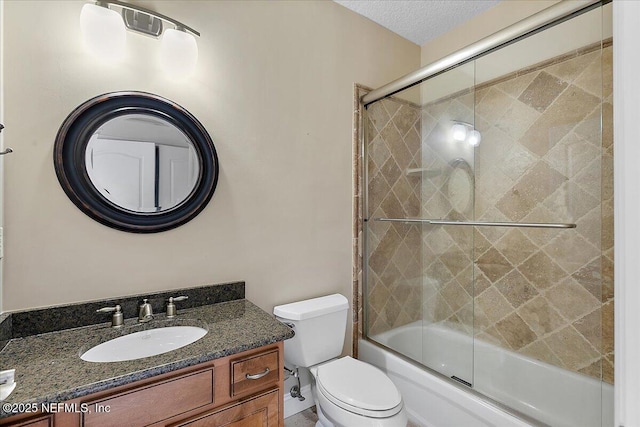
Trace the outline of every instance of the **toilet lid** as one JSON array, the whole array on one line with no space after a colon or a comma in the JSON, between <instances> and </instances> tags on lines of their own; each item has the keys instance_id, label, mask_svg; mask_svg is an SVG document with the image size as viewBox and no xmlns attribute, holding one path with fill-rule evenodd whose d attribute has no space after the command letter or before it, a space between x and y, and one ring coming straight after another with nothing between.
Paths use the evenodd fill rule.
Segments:
<instances>
[{"instance_id":1,"label":"toilet lid","mask_svg":"<svg viewBox=\"0 0 640 427\"><path fill-rule=\"evenodd\" d=\"M378 368L347 356L319 366L317 370L316 381L320 388L324 390L327 397L336 404L343 407L348 406L369 411L387 411L395 408L402 403L402 397L392 381Z\"/></svg>"}]
</instances>

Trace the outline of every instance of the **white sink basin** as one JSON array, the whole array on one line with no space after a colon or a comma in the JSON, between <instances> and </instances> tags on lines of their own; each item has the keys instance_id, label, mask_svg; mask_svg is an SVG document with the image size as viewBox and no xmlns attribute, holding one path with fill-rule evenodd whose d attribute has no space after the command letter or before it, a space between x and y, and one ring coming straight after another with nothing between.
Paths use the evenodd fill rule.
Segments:
<instances>
[{"instance_id":1,"label":"white sink basin","mask_svg":"<svg viewBox=\"0 0 640 427\"><path fill-rule=\"evenodd\" d=\"M113 362L133 360L152 356L164 353L183 347L199 340L207 334L207 330L199 327L191 326L173 326L146 330L122 336L100 344L93 347L80 356L82 360L93 362Z\"/></svg>"}]
</instances>

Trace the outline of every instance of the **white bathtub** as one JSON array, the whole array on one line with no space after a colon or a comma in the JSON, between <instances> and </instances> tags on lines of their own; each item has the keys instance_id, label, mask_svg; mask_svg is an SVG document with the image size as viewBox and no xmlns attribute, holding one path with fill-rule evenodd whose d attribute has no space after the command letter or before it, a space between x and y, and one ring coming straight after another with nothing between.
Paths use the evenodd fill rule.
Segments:
<instances>
[{"instance_id":1,"label":"white bathtub","mask_svg":"<svg viewBox=\"0 0 640 427\"><path fill-rule=\"evenodd\" d=\"M613 387L592 378L556 367L499 347L476 340L475 345L469 336L441 325L422 326L421 321L375 336L374 340L438 370L448 377L454 375L473 384L475 390L541 422L556 427L613 427ZM507 427L524 427L530 424L503 411L498 407L459 386L437 376L366 340L359 340L359 358L384 370L397 386L402 394L410 419L421 426L432 427L479 427L484 426Z\"/></svg>"}]
</instances>

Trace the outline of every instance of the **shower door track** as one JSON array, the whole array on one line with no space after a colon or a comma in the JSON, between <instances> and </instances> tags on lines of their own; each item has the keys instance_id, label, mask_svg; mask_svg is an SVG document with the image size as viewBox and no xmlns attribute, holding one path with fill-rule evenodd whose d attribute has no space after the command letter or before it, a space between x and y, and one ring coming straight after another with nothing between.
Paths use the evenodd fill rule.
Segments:
<instances>
[{"instance_id":1,"label":"shower door track","mask_svg":"<svg viewBox=\"0 0 640 427\"><path fill-rule=\"evenodd\" d=\"M495 222L473 221L454 221L414 218L374 218L373 221L411 223L419 223L435 225L466 226L478 226L501 227L513 227L536 228L569 229L576 228L576 224L568 223L530 223L508 222Z\"/></svg>"},{"instance_id":2,"label":"shower door track","mask_svg":"<svg viewBox=\"0 0 640 427\"><path fill-rule=\"evenodd\" d=\"M582 0L580 1L562 1L531 16L478 41L443 58L395 80L362 96L361 101L365 107L372 103L413 86L442 73L527 37L533 34L604 4L612 0Z\"/></svg>"}]
</instances>

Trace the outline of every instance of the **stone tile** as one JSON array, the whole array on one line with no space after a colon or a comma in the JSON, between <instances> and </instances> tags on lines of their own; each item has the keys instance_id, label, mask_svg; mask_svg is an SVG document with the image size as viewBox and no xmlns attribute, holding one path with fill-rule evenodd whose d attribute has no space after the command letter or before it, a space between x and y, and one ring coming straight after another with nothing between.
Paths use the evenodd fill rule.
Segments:
<instances>
[{"instance_id":1,"label":"stone tile","mask_svg":"<svg viewBox=\"0 0 640 427\"><path fill-rule=\"evenodd\" d=\"M546 289L566 277L566 273L550 258L543 251L538 251L517 268L538 290Z\"/></svg>"},{"instance_id":2,"label":"stone tile","mask_svg":"<svg viewBox=\"0 0 640 427\"><path fill-rule=\"evenodd\" d=\"M487 277L490 281L495 282L508 273L514 268L495 248L491 248L476 260L477 265Z\"/></svg>"},{"instance_id":3,"label":"stone tile","mask_svg":"<svg viewBox=\"0 0 640 427\"><path fill-rule=\"evenodd\" d=\"M369 119L374 128L379 132L386 126L390 119L390 115L381 103L375 103L369 107L366 111L366 115Z\"/></svg>"},{"instance_id":4,"label":"stone tile","mask_svg":"<svg viewBox=\"0 0 640 427\"><path fill-rule=\"evenodd\" d=\"M596 379L601 379L602 373L602 358L601 358L586 367L583 368L578 370L578 372Z\"/></svg>"},{"instance_id":5,"label":"stone tile","mask_svg":"<svg viewBox=\"0 0 640 427\"><path fill-rule=\"evenodd\" d=\"M503 214L514 221L519 221L532 211L538 204L542 202L555 191L566 181L565 177L548 166L546 163L540 162L534 167L514 185L512 189L500 199L496 205Z\"/></svg>"},{"instance_id":6,"label":"stone tile","mask_svg":"<svg viewBox=\"0 0 640 427\"><path fill-rule=\"evenodd\" d=\"M441 293L442 297L444 298L451 309L455 312L457 311L465 305L468 304L471 298L455 279L449 282L444 288Z\"/></svg>"},{"instance_id":7,"label":"stone tile","mask_svg":"<svg viewBox=\"0 0 640 427\"><path fill-rule=\"evenodd\" d=\"M453 276L456 276L462 272L466 268L471 264L471 261L465 252L460 249L457 245L452 245L443 255L441 259L442 261L449 270Z\"/></svg>"},{"instance_id":8,"label":"stone tile","mask_svg":"<svg viewBox=\"0 0 640 427\"><path fill-rule=\"evenodd\" d=\"M482 311L491 324L494 324L503 318L513 310L511 305L495 287L491 287L475 298L476 304Z\"/></svg>"},{"instance_id":9,"label":"stone tile","mask_svg":"<svg viewBox=\"0 0 640 427\"><path fill-rule=\"evenodd\" d=\"M473 283L473 295L479 295L491 286L492 284L487 278L484 274L479 271L477 271L475 275L475 279Z\"/></svg>"},{"instance_id":10,"label":"stone tile","mask_svg":"<svg viewBox=\"0 0 640 427\"><path fill-rule=\"evenodd\" d=\"M289 417L284 419L284 427L315 427L318 417L315 411L315 406L305 410Z\"/></svg>"},{"instance_id":11,"label":"stone tile","mask_svg":"<svg viewBox=\"0 0 640 427\"><path fill-rule=\"evenodd\" d=\"M503 115L495 122L495 126L510 136L515 140L518 140L526 131L540 116L540 112L533 108L520 102L513 102L507 109Z\"/></svg>"},{"instance_id":12,"label":"stone tile","mask_svg":"<svg viewBox=\"0 0 640 427\"><path fill-rule=\"evenodd\" d=\"M392 155L388 148L383 139L378 136L369 144L368 151L368 158L375 163L376 167L380 168L389 158ZM369 169L370 177L371 175L371 169Z\"/></svg>"},{"instance_id":13,"label":"stone tile","mask_svg":"<svg viewBox=\"0 0 640 427\"><path fill-rule=\"evenodd\" d=\"M397 180L402 174L401 169L393 157L389 157L385 163L380 167L380 172L387 182L388 186L393 186Z\"/></svg>"},{"instance_id":14,"label":"stone tile","mask_svg":"<svg viewBox=\"0 0 640 427\"><path fill-rule=\"evenodd\" d=\"M614 298L614 261L607 256L602 256L601 258L602 262L601 266L602 276L602 301L606 302Z\"/></svg>"},{"instance_id":15,"label":"stone tile","mask_svg":"<svg viewBox=\"0 0 640 427\"><path fill-rule=\"evenodd\" d=\"M446 284L454 278L444 264L440 260L436 260L427 270L425 274L427 278L433 280L432 284L433 283L437 283L440 289Z\"/></svg>"},{"instance_id":16,"label":"stone tile","mask_svg":"<svg viewBox=\"0 0 640 427\"><path fill-rule=\"evenodd\" d=\"M608 358L603 358L602 361L602 380L610 384L614 384L614 365L613 360L609 360Z\"/></svg>"},{"instance_id":17,"label":"stone tile","mask_svg":"<svg viewBox=\"0 0 640 427\"><path fill-rule=\"evenodd\" d=\"M524 354L538 360L557 366L562 366L562 362L543 341L538 340L519 350Z\"/></svg>"},{"instance_id":18,"label":"stone tile","mask_svg":"<svg viewBox=\"0 0 640 427\"><path fill-rule=\"evenodd\" d=\"M589 243L577 233L570 233L571 230L564 230L569 232L561 233L547 245L543 249L557 264L570 274L572 274L590 262L595 258L600 255L600 250ZM580 247L580 251L575 249Z\"/></svg>"},{"instance_id":19,"label":"stone tile","mask_svg":"<svg viewBox=\"0 0 640 427\"><path fill-rule=\"evenodd\" d=\"M603 291L602 286L602 260L600 258L594 260L573 273L571 277L578 283L581 285L597 299L602 299Z\"/></svg>"},{"instance_id":20,"label":"stone tile","mask_svg":"<svg viewBox=\"0 0 640 427\"><path fill-rule=\"evenodd\" d=\"M482 132L482 141L476 149L476 159L481 159L476 161L476 175L480 172L489 173L496 168L499 163L503 162L510 149L515 145L515 140L511 137L495 126L486 131Z\"/></svg>"},{"instance_id":21,"label":"stone tile","mask_svg":"<svg viewBox=\"0 0 640 427\"><path fill-rule=\"evenodd\" d=\"M509 151L503 162L499 164L499 169L515 182L523 175L535 164L538 158L519 144L515 144Z\"/></svg>"},{"instance_id":22,"label":"stone tile","mask_svg":"<svg viewBox=\"0 0 640 427\"><path fill-rule=\"evenodd\" d=\"M614 351L614 301L609 301L602 306L602 352L606 354Z\"/></svg>"},{"instance_id":23,"label":"stone tile","mask_svg":"<svg viewBox=\"0 0 640 427\"><path fill-rule=\"evenodd\" d=\"M380 101L382 102L372 104L372 105L376 105L380 104L384 107L388 114L390 118L400 109L403 104L392 98L386 98L382 100ZM371 105L370 107L367 109L371 109Z\"/></svg>"},{"instance_id":24,"label":"stone tile","mask_svg":"<svg viewBox=\"0 0 640 427\"><path fill-rule=\"evenodd\" d=\"M591 62L598 60L600 56L600 52L592 52L584 55L580 55L578 56L559 63L546 68L545 71L570 83L578 77Z\"/></svg>"},{"instance_id":25,"label":"stone tile","mask_svg":"<svg viewBox=\"0 0 640 427\"><path fill-rule=\"evenodd\" d=\"M613 147L613 104L606 102L602 104L602 146L605 151L610 154L614 154L610 151Z\"/></svg>"},{"instance_id":26,"label":"stone tile","mask_svg":"<svg viewBox=\"0 0 640 427\"><path fill-rule=\"evenodd\" d=\"M514 101L513 99L500 90L492 87L487 91L486 95L476 102L476 107L475 112L489 122L494 123L503 115Z\"/></svg>"},{"instance_id":27,"label":"stone tile","mask_svg":"<svg viewBox=\"0 0 640 427\"><path fill-rule=\"evenodd\" d=\"M562 184L552 195L545 200L544 204L559 222L565 221L572 222L580 218L588 212L600 205L600 201L588 193L582 190L580 186L568 180Z\"/></svg>"},{"instance_id":28,"label":"stone tile","mask_svg":"<svg viewBox=\"0 0 640 427\"><path fill-rule=\"evenodd\" d=\"M534 253L539 248L531 242L521 230L515 228L506 232L506 234L495 244L495 248L498 249L513 266L517 266Z\"/></svg>"},{"instance_id":29,"label":"stone tile","mask_svg":"<svg viewBox=\"0 0 640 427\"><path fill-rule=\"evenodd\" d=\"M599 352L602 347L602 314L600 309L597 309L592 312L577 320L572 324L577 331Z\"/></svg>"},{"instance_id":30,"label":"stone tile","mask_svg":"<svg viewBox=\"0 0 640 427\"><path fill-rule=\"evenodd\" d=\"M561 315L569 320L575 320L591 312L600 306L600 302L573 279L569 278L546 291L545 297Z\"/></svg>"},{"instance_id":31,"label":"stone tile","mask_svg":"<svg viewBox=\"0 0 640 427\"><path fill-rule=\"evenodd\" d=\"M449 306L444 298L441 295L437 294L436 295L427 300L423 306L423 315L426 320L433 322L439 322L447 319L453 314L453 310Z\"/></svg>"},{"instance_id":32,"label":"stone tile","mask_svg":"<svg viewBox=\"0 0 640 427\"><path fill-rule=\"evenodd\" d=\"M600 204L593 209L581 218L576 221L577 227L575 231L583 237L596 248L600 248L602 241L602 209Z\"/></svg>"},{"instance_id":33,"label":"stone tile","mask_svg":"<svg viewBox=\"0 0 640 427\"><path fill-rule=\"evenodd\" d=\"M511 304L515 309L538 295L538 291L532 286L528 282L517 270L513 270L494 285Z\"/></svg>"},{"instance_id":34,"label":"stone tile","mask_svg":"<svg viewBox=\"0 0 640 427\"><path fill-rule=\"evenodd\" d=\"M476 335L477 338L481 340L495 345L501 347L509 349L512 347L509 344L505 339L499 332L495 326L493 326L481 332Z\"/></svg>"},{"instance_id":35,"label":"stone tile","mask_svg":"<svg viewBox=\"0 0 640 427\"><path fill-rule=\"evenodd\" d=\"M554 308L550 304L543 296L538 296L518 309L518 313L520 316L536 334L538 337L542 337L558 329L566 324L566 322Z\"/></svg>"},{"instance_id":36,"label":"stone tile","mask_svg":"<svg viewBox=\"0 0 640 427\"><path fill-rule=\"evenodd\" d=\"M497 323L496 328L514 350L518 350L536 340L536 335L522 319L517 313L513 313Z\"/></svg>"},{"instance_id":37,"label":"stone tile","mask_svg":"<svg viewBox=\"0 0 640 427\"><path fill-rule=\"evenodd\" d=\"M482 254L492 247L491 243L479 232L477 228L473 227L473 236L474 252L476 256L482 255ZM460 229L460 227L457 228Z\"/></svg>"},{"instance_id":38,"label":"stone tile","mask_svg":"<svg viewBox=\"0 0 640 427\"><path fill-rule=\"evenodd\" d=\"M384 235L384 236L376 248L371 254L369 258L369 267L375 272L380 275L384 271L397 248L400 244L402 239L398 233L392 228Z\"/></svg>"},{"instance_id":39,"label":"stone tile","mask_svg":"<svg viewBox=\"0 0 640 427\"><path fill-rule=\"evenodd\" d=\"M380 206L384 213L386 218L404 218L405 214L402 204L394 194L393 192L389 192L385 198L382 202Z\"/></svg>"},{"instance_id":40,"label":"stone tile","mask_svg":"<svg viewBox=\"0 0 640 427\"><path fill-rule=\"evenodd\" d=\"M405 104L400 107L400 108L392 118L392 120L398 130L402 136L406 135L410 130L412 130L416 122L420 117L420 113L418 109Z\"/></svg>"},{"instance_id":41,"label":"stone tile","mask_svg":"<svg viewBox=\"0 0 640 427\"><path fill-rule=\"evenodd\" d=\"M570 132L544 156L544 160L548 163L557 171L569 178L574 177L595 159L600 156L601 149L591 144L583 137L578 135L574 132Z\"/></svg>"},{"instance_id":42,"label":"stone tile","mask_svg":"<svg viewBox=\"0 0 640 427\"><path fill-rule=\"evenodd\" d=\"M404 204L404 203L409 197L413 192L412 188L408 181L404 175L400 175L400 176L392 187L392 190L400 202Z\"/></svg>"},{"instance_id":43,"label":"stone tile","mask_svg":"<svg viewBox=\"0 0 640 427\"><path fill-rule=\"evenodd\" d=\"M410 163L413 157L406 145L402 137L392 122L390 122L380 133L380 137L384 140L393 157L397 163L400 170L404 171Z\"/></svg>"},{"instance_id":44,"label":"stone tile","mask_svg":"<svg viewBox=\"0 0 640 427\"><path fill-rule=\"evenodd\" d=\"M602 96L605 98L609 96L613 93L613 49L610 45L602 50L602 77L603 87Z\"/></svg>"},{"instance_id":45,"label":"stone tile","mask_svg":"<svg viewBox=\"0 0 640 427\"><path fill-rule=\"evenodd\" d=\"M390 192L390 187L385 178L383 172L379 172L372 177L369 182L368 205L368 210L371 214L378 208L384 199L384 197Z\"/></svg>"},{"instance_id":46,"label":"stone tile","mask_svg":"<svg viewBox=\"0 0 640 427\"><path fill-rule=\"evenodd\" d=\"M520 141L527 149L542 157L575 126L579 122L591 112L599 103L599 99L592 95L575 86L569 86L527 131Z\"/></svg>"},{"instance_id":47,"label":"stone tile","mask_svg":"<svg viewBox=\"0 0 640 427\"><path fill-rule=\"evenodd\" d=\"M602 178L602 174L603 170L601 166L602 160L599 156L594 161L580 171L576 176L572 178L572 182L577 184L585 191L597 199L606 201L607 197L604 197L604 187L598 183L604 184L606 182Z\"/></svg>"},{"instance_id":48,"label":"stone tile","mask_svg":"<svg viewBox=\"0 0 640 427\"><path fill-rule=\"evenodd\" d=\"M520 76L509 79L503 82L497 84L496 87L514 98L518 98L522 93L531 83L538 75L541 72L532 72Z\"/></svg>"},{"instance_id":49,"label":"stone tile","mask_svg":"<svg viewBox=\"0 0 640 427\"><path fill-rule=\"evenodd\" d=\"M401 312L401 307L399 303L393 298L388 298L386 303L380 315L382 317L383 317L386 323L392 326L394 326L397 319Z\"/></svg>"},{"instance_id":50,"label":"stone tile","mask_svg":"<svg viewBox=\"0 0 640 427\"><path fill-rule=\"evenodd\" d=\"M541 71L526 89L522 93L518 98L519 101L533 108L542 114L568 85L566 82L543 71Z\"/></svg>"},{"instance_id":51,"label":"stone tile","mask_svg":"<svg viewBox=\"0 0 640 427\"><path fill-rule=\"evenodd\" d=\"M578 123L572 132L583 139L590 144L600 150L602 147L602 118L601 103L595 106L593 111Z\"/></svg>"},{"instance_id":52,"label":"stone tile","mask_svg":"<svg viewBox=\"0 0 640 427\"><path fill-rule=\"evenodd\" d=\"M412 127L404 136L404 141L407 147L414 157L418 154L421 148L421 141L420 134Z\"/></svg>"},{"instance_id":53,"label":"stone tile","mask_svg":"<svg viewBox=\"0 0 640 427\"><path fill-rule=\"evenodd\" d=\"M584 337L580 334L572 326L568 326L553 334L544 340L545 342L560 359L565 367L572 370L577 370L590 364L599 357L599 353L588 343Z\"/></svg>"},{"instance_id":54,"label":"stone tile","mask_svg":"<svg viewBox=\"0 0 640 427\"><path fill-rule=\"evenodd\" d=\"M603 74L602 63L600 54L598 54L591 63L584 68L579 76L574 82L575 85L597 97L602 97L603 79Z\"/></svg>"},{"instance_id":55,"label":"stone tile","mask_svg":"<svg viewBox=\"0 0 640 427\"><path fill-rule=\"evenodd\" d=\"M381 312L390 296L389 289L382 283L377 283L369 292L369 297L368 299L370 307L376 310L376 312Z\"/></svg>"},{"instance_id":56,"label":"stone tile","mask_svg":"<svg viewBox=\"0 0 640 427\"><path fill-rule=\"evenodd\" d=\"M429 228L433 227L433 231L425 237L425 242L432 250L435 254L437 256L441 255L447 251L447 250L454 242L450 235L440 226L429 226Z\"/></svg>"}]
</instances>

